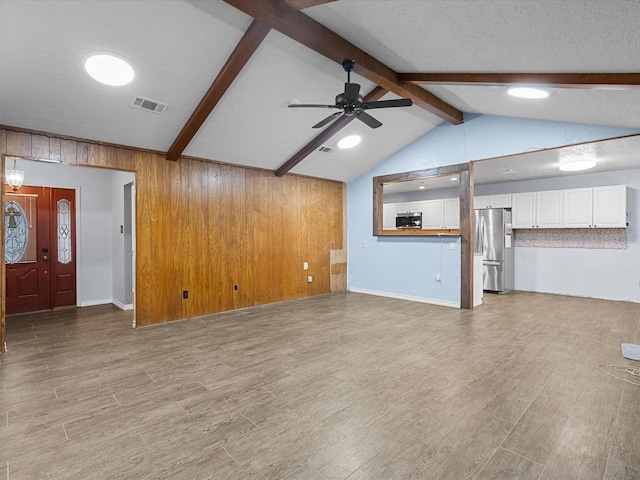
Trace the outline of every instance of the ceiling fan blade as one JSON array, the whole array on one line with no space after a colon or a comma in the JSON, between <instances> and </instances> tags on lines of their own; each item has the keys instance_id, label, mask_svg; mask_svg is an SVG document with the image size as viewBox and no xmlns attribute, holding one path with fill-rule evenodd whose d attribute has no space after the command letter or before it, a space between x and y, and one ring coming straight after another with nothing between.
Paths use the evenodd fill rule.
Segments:
<instances>
[{"instance_id":1,"label":"ceiling fan blade","mask_svg":"<svg viewBox=\"0 0 640 480\"><path fill-rule=\"evenodd\" d=\"M360 85L355 83L345 83L345 89L344 96L346 100L353 101L355 102L359 100L359 97Z\"/></svg>"},{"instance_id":2,"label":"ceiling fan blade","mask_svg":"<svg viewBox=\"0 0 640 480\"><path fill-rule=\"evenodd\" d=\"M341 108L334 105L313 104L289 104L288 107L291 108Z\"/></svg>"},{"instance_id":3,"label":"ceiling fan blade","mask_svg":"<svg viewBox=\"0 0 640 480\"><path fill-rule=\"evenodd\" d=\"M372 128L377 128L381 126L383 124L373 117L369 115L363 111L357 111L356 113L356 117L367 125Z\"/></svg>"},{"instance_id":4,"label":"ceiling fan blade","mask_svg":"<svg viewBox=\"0 0 640 480\"><path fill-rule=\"evenodd\" d=\"M413 101L409 98L403 98L401 99L387 100L379 101L375 101L363 103L361 108L366 109L384 108L393 107L405 107L413 105Z\"/></svg>"},{"instance_id":5,"label":"ceiling fan blade","mask_svg":"<svg viewBox=\"0 0 640 480\"><path fill-rule=\"evenodd\" d=\"M326 125L339 116L342 115L342 112L337 112L327 117L312 127L313 128L320 128Z\"/></svg>"}]
</instances>

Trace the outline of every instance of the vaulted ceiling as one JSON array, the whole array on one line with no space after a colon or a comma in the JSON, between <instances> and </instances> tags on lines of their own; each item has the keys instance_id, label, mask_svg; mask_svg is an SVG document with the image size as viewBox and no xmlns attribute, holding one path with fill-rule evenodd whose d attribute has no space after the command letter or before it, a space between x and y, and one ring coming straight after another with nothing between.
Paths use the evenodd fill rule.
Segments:
<instances>
[{"instance_id":1,"label":"vaulted ceiling","mask_svg":"<svg viewBox=\"0 0 640 480\"><path fill-rule=\"evenodd\" d=\"M612 126L640 128L640 29L640 2L577 0L428 0L406 1L382 0L130 0L126 1L4 0L0 2L0 125L16 127L166 152L169 161L183 155L237 164L346 181L354 179L442 122L459 124L467 113L486 114ZM374 131L363 123L342 118L321 129L310 128L331 112L319 109L290 109L290 102L329 104L343 91L346 74L340 63L346 58L357 62L350 81L361 84L361 92L373 99L413 98L412 107L373 110L369 112L384 124ZM108 87L94 82L83 70L83 60L92 52L112 52L125 58L135 67L135 81L123 87ZM540 83L552 93L547 99L535 102L506 96L508 83ZM130 105L134 95L169 104L163 115L135 109ZM348 134L361 134L363 142L354 149L320 153L319 146L335 147L338 140Z\"/></svg>"}]
</instances>

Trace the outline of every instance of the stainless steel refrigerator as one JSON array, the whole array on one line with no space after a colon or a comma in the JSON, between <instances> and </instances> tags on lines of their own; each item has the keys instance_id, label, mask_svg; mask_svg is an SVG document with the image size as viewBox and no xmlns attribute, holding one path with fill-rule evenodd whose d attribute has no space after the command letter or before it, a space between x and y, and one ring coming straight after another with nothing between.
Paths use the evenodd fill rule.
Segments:
<instances>
[{"instance_id":1,"label":"stainless steel refrigerator","mask_svg":"<svg viewBox=\"0 0 640 480\"><path fill-rule=\"evenodd\" d=\"M475 210L475 253L483 255L483 290L501 293L507 293L513 290L514 282L514 258L512 242L511 213L510 209L481 209Z\"/></svg>"}]
</instances>

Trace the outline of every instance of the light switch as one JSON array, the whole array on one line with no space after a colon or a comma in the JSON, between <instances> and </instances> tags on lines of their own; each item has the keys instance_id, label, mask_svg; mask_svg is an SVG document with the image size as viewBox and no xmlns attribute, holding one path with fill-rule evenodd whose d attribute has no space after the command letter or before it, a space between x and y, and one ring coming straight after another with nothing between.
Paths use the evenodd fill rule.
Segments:
<instances>
[{"instance_id":1,"label":"light switch","mask_svg":"<svg viewBox=\"0 0 640 480\"><path fill-rule=\"evenodd\" d=\"M304 271L308 270L308 262L304 262L303 265L303 270L306 270Z\"/></svg>"}]
</instances>

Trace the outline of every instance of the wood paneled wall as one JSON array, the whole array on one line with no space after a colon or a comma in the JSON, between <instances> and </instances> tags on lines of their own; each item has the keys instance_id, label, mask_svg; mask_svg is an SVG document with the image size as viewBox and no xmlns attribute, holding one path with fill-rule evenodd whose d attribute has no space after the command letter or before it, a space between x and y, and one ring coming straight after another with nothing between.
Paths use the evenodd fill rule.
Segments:
<instances>
[{"instance_id":1,"label":"wood paneled wall","mask_svg":"<svg viewBox=\"0 0 640 480\"><path fill-rule=\"evenodd\" d=\"M246 307L325 293L346 288L345 224L346 187L343 183L291 175L276 177L272 172L182 157L176 162L167 161L162 154L4 128L0 130L0 154L20 157L58 160L64 163L136 171L136 313L138 325L147 325ZM182 299L182 290L189 290L189 299ZM309 271L302 270L303 262L309 262ZM313 283L307 283L307 275L313 276Z\"/></svg>"}]
</instances>

